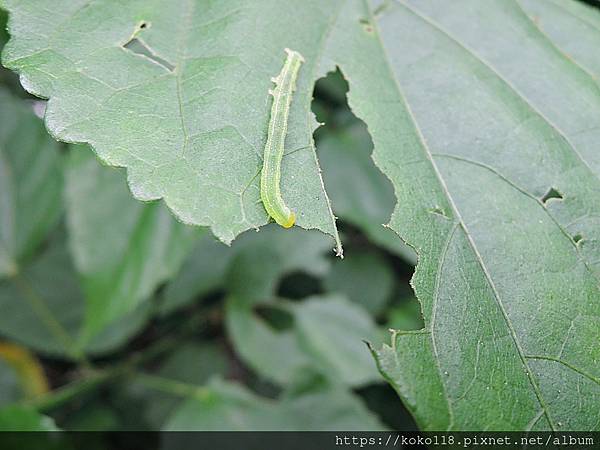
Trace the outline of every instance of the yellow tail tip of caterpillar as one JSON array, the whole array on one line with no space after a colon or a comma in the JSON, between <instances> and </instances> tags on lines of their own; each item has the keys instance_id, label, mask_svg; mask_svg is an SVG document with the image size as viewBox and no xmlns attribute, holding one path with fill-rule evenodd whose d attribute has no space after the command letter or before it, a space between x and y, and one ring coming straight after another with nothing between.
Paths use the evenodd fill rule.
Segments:
<instances>
[{"instance_id":1,"label":"yellow tail tip of caterpillar","mask_svg":"<svg viewBox=\"0 0 600 450\"><path fill-rule=\"evenodd\" d=\"M296 217L294 212L290 212L290 214L287 220L283 222L280 223L281 226L285 228L291 228L295 223Z\"/></svg>"}]
</instances>

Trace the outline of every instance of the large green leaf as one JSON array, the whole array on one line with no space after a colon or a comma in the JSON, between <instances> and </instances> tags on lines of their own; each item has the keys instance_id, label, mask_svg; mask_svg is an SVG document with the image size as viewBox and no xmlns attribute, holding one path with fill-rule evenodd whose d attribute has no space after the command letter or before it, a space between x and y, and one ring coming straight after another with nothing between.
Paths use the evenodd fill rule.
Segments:
<instances>
[{"instance_id":1,"label":"large green leaf","mask_svg":"<svg viewBox=\"0 0 600 450\"><path fill-rule=\"evenodd\" d=\"M306 228L317 228L333 236L339 245L335 221L323 186L311 136L316 124L310 110L311 88L317 75L321 42L336 11L314 1L302 7L303 19L278 23L272 15L263 13L270 7L291 18L297 11L291 3L271 1L271 5L248 5L242 0L214 3L190 1L138 0L127 2L126 7L115 1L93 2L78 0L20 2L10 0L2 3L11 12L10 31L14 38L6 47L3 60L5 65L20 72L23 85L32 93L50 99L45 117L50 132L60 140L90 143L100 157L109 164L128 167L130 188L138 198L146 200L162 198L183 222L211 226L215 234L227 243L242 231L264 225L268 218L259 198L259 174L270 111L271 78L281 70L285 56L283 42L287 42L305 57L292 107L283 176L282 194L297 216L297 224Z\"/></svg>"},{"instance_id":2,"label":"large green leaf","mask_svg":"<svg viewBox=\"0 0 600 450\"><path fill-rule=\"evenodd\" d=\"M102 167L87 149L72 147L66 174L66 192L65 197L70 244L76 268L80 275L86 300L86 323L82 338L87 340L108 324L132 311L151 295L159 284L174 275L189 252L201 229L187 226L177 222L162 204L156 203L143 204L132 199L127 189L124 174L119 170Z\"/></svg>"},{"instance_id":3,"label":"large green leaf","mask_svg":"<svg viewBox=\"0 0 600 450\"><path fill-rule=\"evenodd\" d=\"M129 166L130 184L138 198L163 198L184 220L209 225L226 242L241 231L267 221L258 199L256 181L268 117L270 77L280 70L284 46L300 51L306 58L289 121L288 154L283 163L283 196L302 215L298 224L335 234L311 145L310 97L314 80L338 65L349 82L349 102L355 114L366 123L374 143L374 160L394 185L397 204L389 226L416 250L420 259L412 282L422 306L425 328L415 332L393 334L392 346L378 352L378 362L423 429L597 429L599 425L600 238L600 160L596 145L600 136L600 90L594 75L595 45L580 46L572 61L565 54L569 40L541 32L530 12L532 1L460 0L449 2L434 0L388 1L375 15L368 0L306 0L299 9L294 2L268 1L177 2L137 0L116 8L117 1L3 1L12 13L12 36L3 61L21 72L22 83L31 91L50 98L46 124L58 138L90 142L101 157L112 164ZM152 51L148 57L124 48L133 34ZM589 43L598 38L594 26L576 30Z\"/></svg>"},{"instance_id":4,"label":"large green leaf","mask_svg":"<svg viewBox=\"0 0 600 450\"><path fill-rule=\"evenodd\" d=\"M50 138L45 131L42 123L34 114L30 107L4 90L0 88L0 278L17 274L21 263L30 258L48 232L55 224L61 213L62 170L58 144Z\"/></svg>"}]
</instances>

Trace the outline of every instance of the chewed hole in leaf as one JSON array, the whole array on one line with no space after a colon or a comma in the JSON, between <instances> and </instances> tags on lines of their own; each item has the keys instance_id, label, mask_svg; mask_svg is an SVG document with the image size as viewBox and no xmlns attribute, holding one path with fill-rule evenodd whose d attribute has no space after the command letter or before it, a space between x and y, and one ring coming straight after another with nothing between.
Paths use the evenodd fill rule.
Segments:
<instances>
[{"instance_id":1,"label":"chewed hole in leaf","mask_svg":"<svg viewBox=\"0 0 600 450\"><path fill-rule=\"evenodd\" d=\"M353 263L355 257L365 253L365 249L373 249L374 244L385 262L385 268L391 268L393 281L392 291L382 302L382 308L397 311L396 320L390 322L379 316L381 326L402 328L409 330L422 329L424 325L420 305L409 282L413 275L416 259L413 250L404 245L392 230L383 228L380 224L388 223L397 201L393 186L390 181L380 170L371 157L374 147L373 141L365 123L355 116L348 103L347 94L350 88L339 69L316 81L312 108L322 126L314 132L319 161L323 171L324 182L336 215L340 218L338 223L347 243L347 261L339 262L340 266ZM361 286L365 286L362 265L356 265L356 272L348 269L338 271L332 270L323 286L332 293L341 293L365 308L376 310L374 299L382 289L383 278L376 293L361 290ZM439 207L439 213L446 217L443 210ZM382 273L383 266L376 271Z\"/></svg>"},{"instance_id":2,"label":"chewed hole in leaf","mask_svg":"<svg viewBox=\"0 0 600 450\"><path fill-rule=\"evenodd\" d=\"M173 72L175 68L175 66L159 56L154 52L140 39L136 37L132 37L127 43L123 45L123 48L141 57L147 58L162 66L168 71ZM140 28L144 28L146 27L145 23L140 24Z\"/></svg>"},{"instance_id":3,"label":"chewed hole in leaf","mask_svg":"<svg viewBox=\"0 0 600 450\"><path fill-rule=\"evenodd\" d=\"M339 218L338 225L343 232L352 232L352 226L360 231L360 238L373 243L378 243L411 264L411 269L417 260L414 251L400 241L393 231L381 225L389 223L397 201L393 186L388 177L384 175L371 157L374 147L373 141L365 123L353 113L348 103L349 86L342 73L338 68L316 82L313 97L312 109L321 125L314 133L319 162L321 167L325 186L333 207L334 214Z\"/></svg>"},{"instance_id":4,"label":"chewed hole in leaf","mask_svg":"<svg viewBox=\"0 0 600 450\"><path fill-rule=\"evenodd\" d=\"M441 207L437 206L433 208L428 211L432 214L434 214L440 216L446 219L449 219L449 217L446 213Z\"/></svg>"},{"instance_id":5,"label":"chewed hole in leaf","mask_svg":"<svg viewBox=\"0 0 600 450\"><path fill-rule=\"evenodd\" d=\"M564 199L564 195L555 188L551 187L541 199L541 200L544 204L548 204L546 203L551 200L555 200L559 201Z\"/></svg>"},{"instance_id":6,"label":"chewed hole in leaf","mask_svg":"<svg viewBox=\"0 0 600 450\"><path fill-rule=\"evenodd\" d=\"M573 240L575 244L579 244L583 239L583 237L582 235L578 233L573 236Z\"/></svg>"},{"instance_id":7,"label":"chewed hole in leaf","mask_svg":"<svg viewBox=\"0 0 600 450\"><path fill-rule=\"evenodd\" d=\"M391 182L380 170L371 157L374 145L366 125L363 121L356 117L348 104L347 94L350 89L340 70L336 69L317 81L315 85L312 107L318 122L322 124L314 133L315 140L326 189L329 195L335 214L343 221L347 220L355 225L368 221L377 224L388 223L397 201Z\"/></svg>"}]
</instances>

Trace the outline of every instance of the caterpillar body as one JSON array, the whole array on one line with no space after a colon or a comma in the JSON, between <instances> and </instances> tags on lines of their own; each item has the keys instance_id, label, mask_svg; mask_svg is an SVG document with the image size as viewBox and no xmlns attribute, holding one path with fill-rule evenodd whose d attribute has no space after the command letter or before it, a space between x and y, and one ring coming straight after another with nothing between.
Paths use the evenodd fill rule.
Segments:
<instances>
[{"instance_id":1,"label":"caterpillar body","mask_svg":"<svg viewBox=\"0 0 600 450\"><path fill-rule=\"evenodd\" d=\"M280 185L281 181L281 164L284 153L288 119L291 102L299 70L304 59L300 53L286 48L287 57L281 71L277 77L271 78L276 86L268 92L273 96L273 101L269 123L267 139L264 151L263 165L261 176L260 196L267 213L282 227L289 228L293 226L296 218L295 214L285 203L281 195Z\"/></svg>"}]
</instances>

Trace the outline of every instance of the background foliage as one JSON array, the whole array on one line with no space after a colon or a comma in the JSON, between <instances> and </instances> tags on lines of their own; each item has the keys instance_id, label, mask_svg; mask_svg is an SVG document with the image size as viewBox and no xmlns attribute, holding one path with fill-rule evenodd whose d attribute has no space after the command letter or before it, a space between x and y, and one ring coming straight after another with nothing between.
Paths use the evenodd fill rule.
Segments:
<instances>
[{"instance_id":1,"label":"background foliage","mask_svg":"<svg viewBox=\"0 0 600 450\"><path fill-rule=\"evenodd\" d=\"M75 401L101 398L113 425L171 429L376 428L413 426L380 375L395 389L421 429L590 430L600 427L599 266L600 169L598 150L600 11L575 0L459 0L450 3L433 0L306 0L301 10L281 1L177 2L133 0L122 8L114 1L27 2L2 0L10 15L11 38L3 54L3 64L19 73L22 86L48 103L27 97L7 75L2 95L2 174L0 271L1 333L6 339L7 384L20 385L21 394L8 394L12 406L34 418L47 411L60 427L71 426L61 412ZM294 97L283 167L283 195L298 215L298 227L288 232L269 225L258 197L258 173L269 108L267 88L281 64L282 43L301 52L306 59ZM37 116L44 116L46 128L59 141L89 143L103 162L128 171L104 168L85 146L59 144L47 137ZM332 258L333 241L339 251L339 232L348 256L343 262ZM112 417L124 404L145 412ZM190 228L174 219L167 207L182 221L211 229Z\"/></svg>"}]
</instances>

